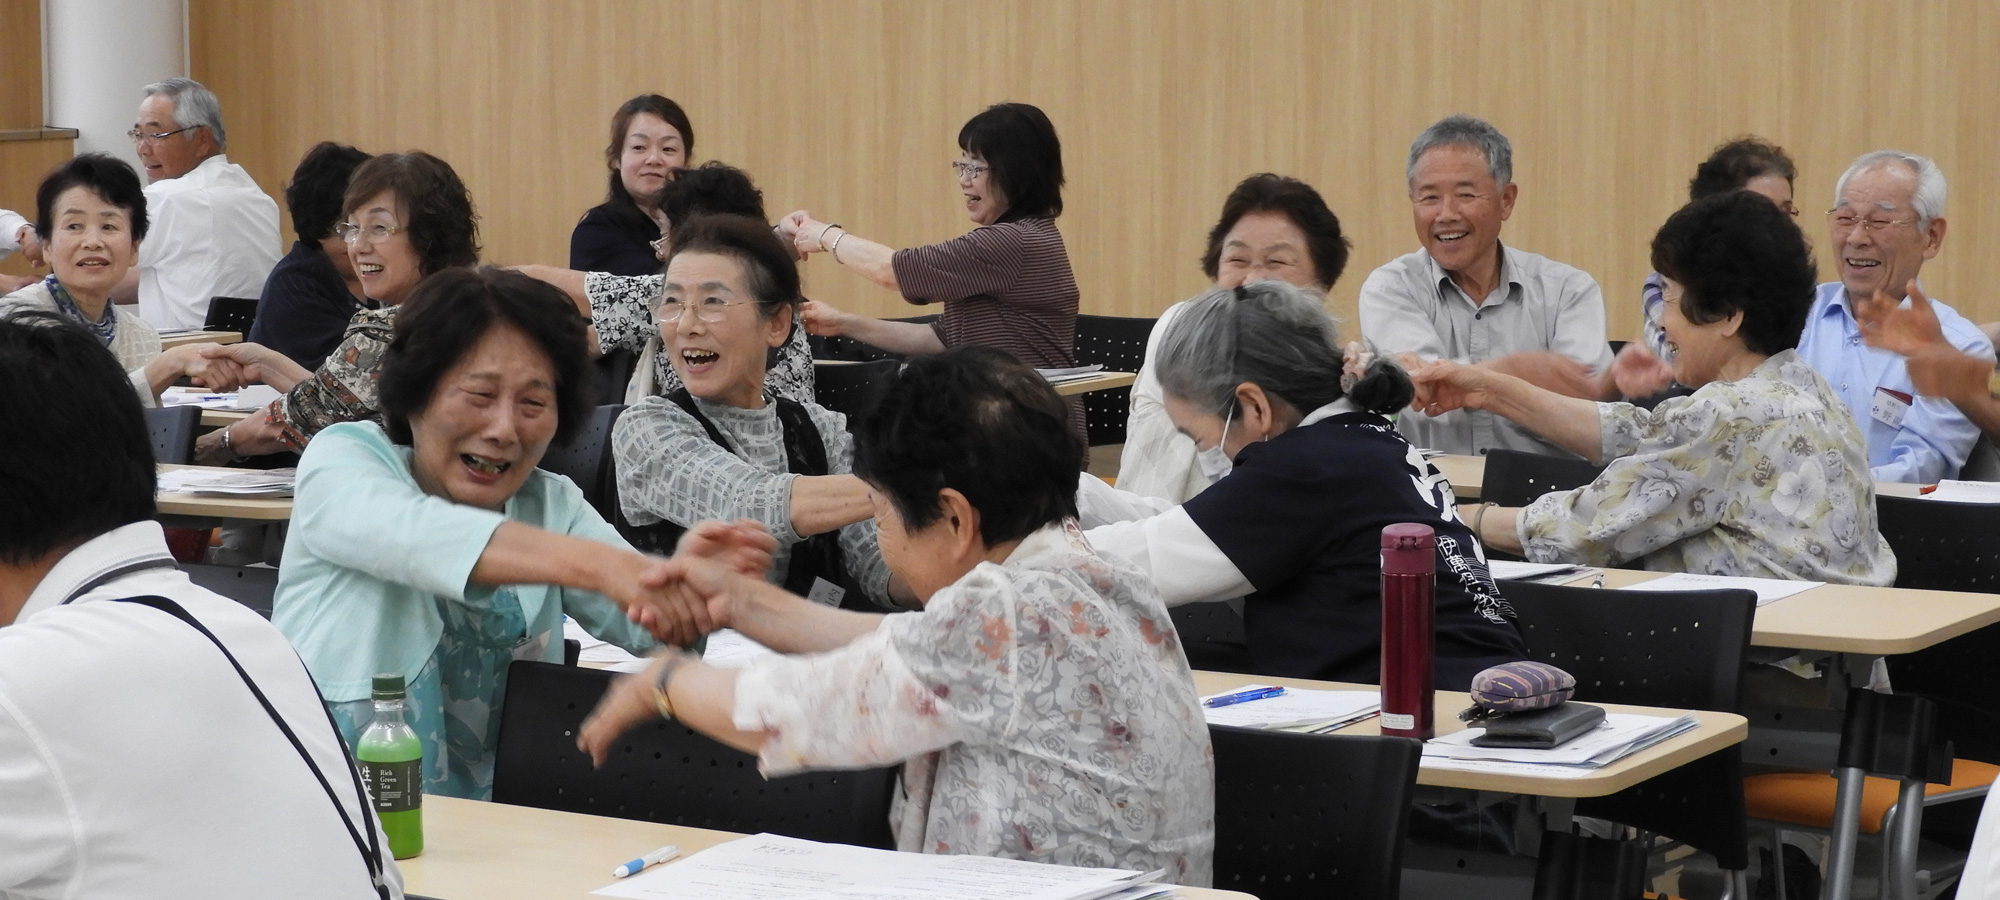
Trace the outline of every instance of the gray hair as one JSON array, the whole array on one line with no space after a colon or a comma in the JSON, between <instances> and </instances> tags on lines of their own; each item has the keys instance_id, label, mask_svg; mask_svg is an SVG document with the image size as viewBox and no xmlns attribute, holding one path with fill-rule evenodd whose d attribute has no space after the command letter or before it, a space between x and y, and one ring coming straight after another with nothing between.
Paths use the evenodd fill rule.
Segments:
<instances>
[{"instance_id":1,"label":"gray hair","mask_svg":"<svg viewBox=\"0 0 2000 900\"><path fill-rule=\"evenodd\" d=\"M1512 181L1512 156L1511 143L1499 130L1485 120L1461 114L1456 114L1437 121L1419 134L1410 147L1406 169L1406 181L1413 182L1416 167L1421 156L1430 150L1442 147L1464 147L1480 151L1497 186L1504 186Z\"/></svg>"},{"instance_id":2,"label":"gray hair","mask_svg":"<svg viewBox=\"0 0 2000 900\"><path fill-rule=\"evenodd\" d=\"M214 93L199 82L186 78L172 78L144 86L143 96L164 96L174 102L174 123L180 129L207 127L219 151L226 151L226 137L219 100Z\"/></svg>"},{"instance_id":3,"label":"gray hair","mask_svg":"<svg viewBox=\"0 0 2000 900\"><path fill-rule=\"evenodd\" d=\"M1304 414L1341 398L1344 360L1336 322L1315 295L1280 281L1260 281L1230 289L1216 289L1188 302L1167 327L1155 359L1163 392L1178 398L1203 412L1221 416L1235 409L1237 386L1251 382ZM1408 404L1412 394L1408 376L1393 362L1383 359L1375 361L1353 389L1356 404L1372 412L1387 413Z\"/></svg>"},{"instance_id":4,"label":"gray hair","mask_svg":"<svg viewBox=\"0 0 2000 900\"><path fill-rule=\"evenodd\" d=\"M1852 176L1866 171L1891 165L1898 165L1915 177L1915 187L1912 193L1911 206L1918 216L1917 227L1923 229L1933 220L1943 217L1947 195L1946 179L1941 170L1931 158L1898 150L1886 149L1866 153L1855 159L1837 181L1834 208L1839 208L1843 202L1845 187Z\"/></svg>"}]
</instances>

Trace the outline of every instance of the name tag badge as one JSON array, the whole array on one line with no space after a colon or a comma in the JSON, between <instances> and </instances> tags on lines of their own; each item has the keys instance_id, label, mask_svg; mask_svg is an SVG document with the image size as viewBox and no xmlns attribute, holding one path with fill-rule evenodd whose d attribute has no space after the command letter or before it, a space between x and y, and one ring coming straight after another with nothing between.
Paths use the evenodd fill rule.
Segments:
<instances>
[{"instance_id":1,"label":"name tag badge","mask_svg":"<svg viewBox=\"0 0 2000 900\"><path fill-rule=\"evenodd\" d=\"M1900 428L1914 398L1909 394L1879 386L1874 393L1870 411L1872 418L1891 428Z\"/></svg>"},{"instance_id":2,"label":"name tag badge","mask_svg":"<svg viewBox=\"0 0 2000 900\"><path fill-rule=\"evenodd\" d=\"M809 601L823 605L834 607L839 607L845 593L844 589L822 578L816 577L807 597Z\"/></svg>"}]
</instances>

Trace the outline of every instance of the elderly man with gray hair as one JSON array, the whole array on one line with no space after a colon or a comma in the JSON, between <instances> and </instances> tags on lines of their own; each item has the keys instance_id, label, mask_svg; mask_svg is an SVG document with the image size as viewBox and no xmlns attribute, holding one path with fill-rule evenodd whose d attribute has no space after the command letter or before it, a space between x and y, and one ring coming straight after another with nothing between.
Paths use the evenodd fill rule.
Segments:
<instances>
[{"instance_id":1,"label":"elderly man with gray hair","mask_svg":"<svg viewBox=\"0 0 2000 900\"><path fill-rule=\"evenodd\" d=\"M1946 180L1934 160L1898 150L1879 150L1858 156L1837 182L1833 207L1827 211L1830 242L1840 280L1819 286L1796 351L1830 384L1850 409L1867 439L1872 474L1877 481L1927 483L1958 476L1981 431L1947 400L1920 396L1900 355L1865 345L1855 311L1859 304L1879 297L1905 305L1925 261L1938 254L1946 232ZM1980 329L1934 298L1929 302L1946 341L1962 353L1992 361L1995 348Z\"/></svg>"},{"instance_id":2,"label":"elderly man with gray hair","mask_svg":"<svg viewBox=\"0 0 2000 900\"><path fill-rule=\"evenodd\" d=\"M201 329L213 296L257 298L279 256L278 207L244 169L226 158L226 136L218 99L208 88L190 79L174 78L146 86L134 128L129 133L150 185L145 190L152 229L140 248L138 265L113 294L119 303L138 301L140 315L161 330Z\"/></svg>"},{"instance_id":3,"label":"elderly man with gray hair","mask_svg":"<svg viewBox=\"0 0 2000 900\"><path fill-rule=\"evenodd\" d=\"M1620 358L1616 374L1606 337L1605 308L1599 285L1590 275L1574 267L1500 244L1500 229L1513 211L1519 187L1513 183L1510 141L1487 121L1456 114L1430 125L1411 145L1406 172L1416 231L1422 247L1373 271L1358 295L1361 331L1380 351L1401 356L1407 365L1441 359L1489 367L1570 396L1614 399L1619 391L1641 396L1664 387L1672 374L1648 353ZM1501 448L1568 457L1574 455L1503 418L1483 410L1455 410L1432 417L1410 410L1399 416L1398 428L1416 446L1457 454L1473 454Z\"/></svg>"}]
</instances>

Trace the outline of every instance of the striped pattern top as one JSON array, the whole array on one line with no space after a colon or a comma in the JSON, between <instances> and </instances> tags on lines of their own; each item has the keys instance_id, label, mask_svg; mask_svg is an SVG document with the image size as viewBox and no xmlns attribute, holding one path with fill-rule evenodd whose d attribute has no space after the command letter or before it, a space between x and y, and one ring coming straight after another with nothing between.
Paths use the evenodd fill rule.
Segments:
<instances>
[{"instance_id":1,"label":"striped pattern top","mask_svg":"<svg viewBox=\"0 0 2000 900\"><path fill-rule=\"evenodd\" d=\"M895 251L892 263L902 295L914 304L945 303L934 329L947 348L975 343L1000 349L1037 368L1074 366L1074 338L1079 292L1061 235L1052 219L1035 217L981 227L959 237L933 245Z\"/></svg>"}]
</instances>

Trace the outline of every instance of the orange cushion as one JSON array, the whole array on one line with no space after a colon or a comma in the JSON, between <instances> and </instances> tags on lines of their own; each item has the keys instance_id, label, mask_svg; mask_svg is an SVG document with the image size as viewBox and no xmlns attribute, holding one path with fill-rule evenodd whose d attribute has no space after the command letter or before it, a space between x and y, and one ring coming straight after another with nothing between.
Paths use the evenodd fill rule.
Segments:
<instances>
[{"instance_id":1,"label":"orange cushion","mask_svg":"<svg viewBox=\"0 0 2000 900\"><path fill-rule=\"evenodd\" d=\"M1813 773L1782 773L1747 777L1744 783L1746 807L1751 817L1831 829L1838 782L1829 772ZM1898 800L1899 784L1893 779L1871 776L1865 779L1859 829L1864 834L1879 834L1889 809ZM1949 785L1926 784L1926 795L1992 784L2000 774L2000 766L1957 758L1953 764L1953 778Z\"/></svg>"}]
</instances>

